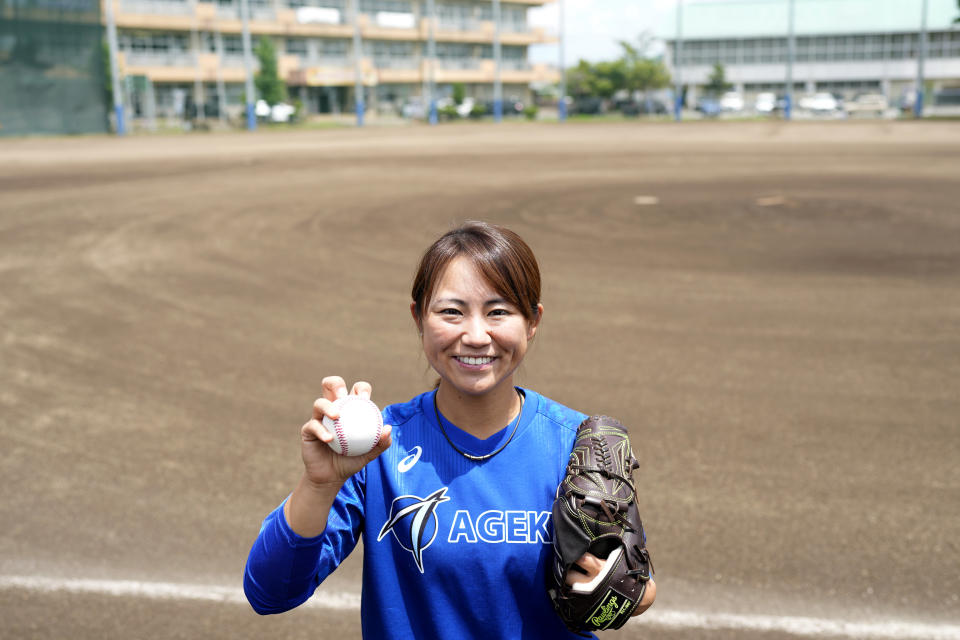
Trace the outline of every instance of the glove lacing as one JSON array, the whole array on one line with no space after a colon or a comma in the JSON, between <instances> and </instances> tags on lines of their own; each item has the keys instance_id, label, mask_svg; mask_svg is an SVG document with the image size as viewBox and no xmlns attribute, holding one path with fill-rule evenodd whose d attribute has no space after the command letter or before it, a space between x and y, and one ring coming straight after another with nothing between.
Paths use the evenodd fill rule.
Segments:
<instances>
[{"instance_id":1,"label":"glove lacing","mask_svg":"<svg viewBox=\"0 0 960 640\"><path fill-rule=\"evenodd\" d=\"M599 473L607 477L619 480L630 487L633 500L637 499L635 486L630 478L611 470L613 466L611 451L605 437L595 435L590 437L594 458L601 466L589 466L572 463L568 466L572 472L580 471L590 473ZM626 576L642 576L648 580L653 569L652 564L646 551L635 547L635 553L647 561L649 567L646 572L630 553L624 554L629 568L626 572ZM638 532L627 519L617 520L604 499L596 501L610 522L620 524L624 530L634 533ZM631 456L629 466L631 471L639 468L639 462Z\"/></svg>"}]
</instances>

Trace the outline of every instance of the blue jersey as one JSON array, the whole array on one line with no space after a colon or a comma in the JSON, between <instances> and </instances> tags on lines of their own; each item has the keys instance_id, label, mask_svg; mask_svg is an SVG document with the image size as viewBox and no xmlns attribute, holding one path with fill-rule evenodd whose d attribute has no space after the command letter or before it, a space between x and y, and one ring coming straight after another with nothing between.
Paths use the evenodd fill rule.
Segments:
<instances>
[{"instance_id":1,"label":"blue jersey","mask_svg":"<svg viewBox=\"0 0 960 640\"><path fill-rule=\"evenodd\" d=\"M552 556L551 506L573 445L576 429L585 416L529 390L523 390L526 399L515 436L503 450L485 461L471 461L453 449L438 426L432 391L384 410L385 423L393 425L393 445L344 484L330 512L325 532L315 538L301 538L289 528L280 506L266 518L248 559L244 585L250 603L261 613L283 612L307 600L322 580L334 570L362 537L364 552L361 614L364 639L549 639L582 637L568 631L553 609L546 592L545 576ZM513 424L486 440L479 440L443 419L446 434L460 450L480 456L496 451L511 436Z\"/></svg>"}]
</instances>

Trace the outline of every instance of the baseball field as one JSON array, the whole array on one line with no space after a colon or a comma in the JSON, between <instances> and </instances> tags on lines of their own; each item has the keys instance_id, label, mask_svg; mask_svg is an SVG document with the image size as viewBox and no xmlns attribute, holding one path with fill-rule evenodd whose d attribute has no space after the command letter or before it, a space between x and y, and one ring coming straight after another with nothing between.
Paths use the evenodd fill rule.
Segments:
<instances>
[{"instance_id":1,"label":"baseball field","mask_svg":"<svg viewBox=\"0 0 960 640\"><path fill-rule=\"evenodd\" d=\"M317 592L309 606L278 616L258 617L241 598L242 567L261 520L293 487L300 473L298 434L325 375L369 380L380 405L407 400L433 383L408 310L410 281L420 253L440 232L469 217L505 224L529 240L543 268L545 317L518 381L583 412L609 414L629 425L638 458L640 504L657 573L658 599L648 612L608 638L958 638L960 626L960 124L862 121L461 125L142 137L4 140L0 152L0 639L359 638L360 550Z\"/></svg>"}]
</instances>

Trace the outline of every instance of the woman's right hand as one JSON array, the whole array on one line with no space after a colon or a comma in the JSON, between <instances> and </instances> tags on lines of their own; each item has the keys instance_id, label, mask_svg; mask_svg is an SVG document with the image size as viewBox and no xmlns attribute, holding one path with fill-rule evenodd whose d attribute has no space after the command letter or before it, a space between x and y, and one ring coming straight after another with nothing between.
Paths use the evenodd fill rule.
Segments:
<instances>
[{"instance_id":1,"label":"woman's right hand","mask_svg":"<svg viewBox=\"0 0 960 640\"><path fill-rule=\"evenodd\" d=\"M331 376L322 380L323 396L314 402L311 419L301 427L301 448L306 480L316 487L339 487L348 479L389 447L391 443L391 425L385 425L378 445L366 454L358 456L343 456L333 451L328 445L335 437L323 426L322 419L326 416L332 419L338 418L340 414L333 408L333 402L337 399L348 395L347 387L343 377ZM372 391L371 385L363 380L354 384L348 394L370 398Z\"/></svg>"}]
</instances>

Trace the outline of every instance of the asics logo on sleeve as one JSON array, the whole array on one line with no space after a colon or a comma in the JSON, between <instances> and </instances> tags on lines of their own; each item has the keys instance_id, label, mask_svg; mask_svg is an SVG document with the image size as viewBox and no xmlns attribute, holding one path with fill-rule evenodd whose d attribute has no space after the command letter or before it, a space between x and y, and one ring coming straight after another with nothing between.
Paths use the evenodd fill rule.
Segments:
<instances>
[{"instance_id":1,"label":"asics logo on sleeve","mask_svg":"<svg viewBox=\"0 0 960 640\"><path fill-rule=\"evenodd\" d=\"M418 461L422 453L422 449L420 446L416 446L412 453L402 459L398 464L397 468L400 473L404 473L411 469Z\"/></svg>"}]
</instances>

